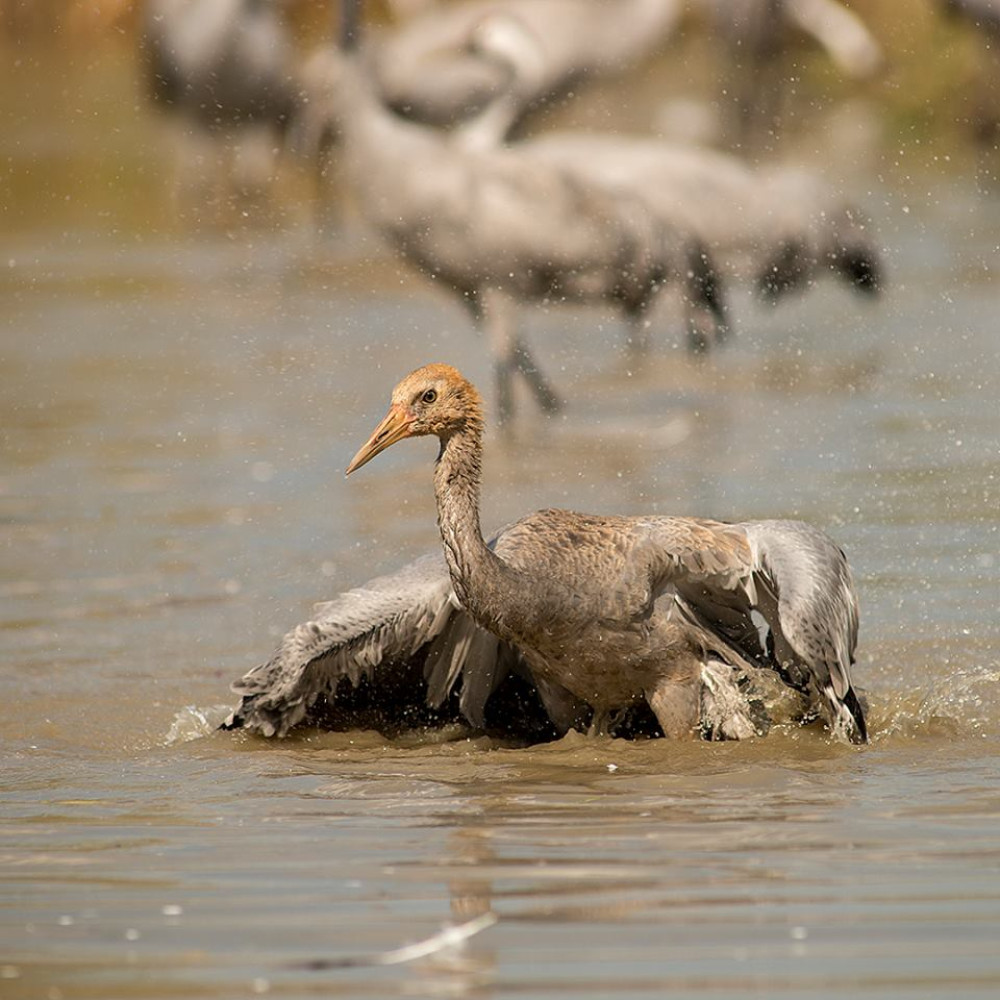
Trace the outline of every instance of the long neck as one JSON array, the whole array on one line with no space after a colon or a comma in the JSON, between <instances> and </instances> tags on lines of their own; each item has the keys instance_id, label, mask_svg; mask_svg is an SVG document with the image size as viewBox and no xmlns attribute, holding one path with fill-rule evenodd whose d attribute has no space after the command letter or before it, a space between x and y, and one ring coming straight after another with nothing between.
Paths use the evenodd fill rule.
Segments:
<instances>
[{"instance_id":1,"label":"long neck","mask_svg":"<svg viewBox=\"0 0 1000 1000\"><path fill-rule=\"evenodd\" d=\"M508 89L495 97L478 115L454 129L452 133L452 140L462 148L470 151L491 150L503 145L522 113L526 102L514 89Z\"/></svg>"},{"instance_id":2,"label":"long neck","mask_svg":"<svg viewBox=\"0 0 1000 1000\"><path fill-rule=\"evenodd\" d=\"M496 65L505 76L503 85L479 113L452 130L452 139L467 149L492 149L503 144L533 98L546 88L546 59L539 42L515 17L499 13L491 16L487 15L473 33L472 47L481 59Z\"/></svg>"},{"instance_id":3,"label":"long neck","mask_svg":"<svg viewBox=\"0 0 1000 1000\"><path fill-rule=\"evenodd\" d=\"M336 123L344 139L344 152L349 173L363 202L374 208L385 198L394 206L398 206L402 192L413 186L414 181L412 161L416 157L426 158L429 152L445 148L440 135L424 126L403 120L383 104L370 77L370 70L365 66L363 53L351 54L342 58L341 70L333 100Z\"/></svg>"},{"instance_id":4,"label":"long neck","mask_svg":"<svg viewBox=\"0 0 1000 1000\"><path fill-rule=\"evenodd\" d=\"M471 425L455 433L445 440L435 468L434 484L441 538L453 585L460 602L479 624L504 638L512 637L510 626L519 616L514 611L525 588L520 574L501 559L486 545L481 532L479 512L481 477L482 425Z\"/></svg>"}]
</instances>

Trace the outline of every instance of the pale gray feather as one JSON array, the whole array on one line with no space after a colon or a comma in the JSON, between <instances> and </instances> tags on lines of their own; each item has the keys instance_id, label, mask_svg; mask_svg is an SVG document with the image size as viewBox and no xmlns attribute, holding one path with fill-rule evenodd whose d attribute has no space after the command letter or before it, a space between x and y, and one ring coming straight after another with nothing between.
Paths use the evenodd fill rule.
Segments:
<instances>
[{"instance_id":1,"label":"pale gray feather","mask_svg":"<svg viewBox=\"0 0 1000 1000\"><path fill-rule=\"evenodd\" d=\"M382 98L400 113L434 125L451 125L481 110L491 100L511 87L519 93L517 117L547 104L579 82L626 71L650 55L669 37L683 16L682 0L476 0L458 4L435 4L425 13L413 18L380 38L373 69ZM518 20L538 40L536 63L529 77L515 72L513 79L508 68L470 44L483 20L499 16Z\"/></svg>"},{"instance_id":2,"label":"pale gray feather","mask_svg":"<svg viewBox=\"0 0 1000 1000\"><path fill-rule=\"evenodd\" d=\"M518 652L478 626L458 605L443 557L435 552L315 607L315 617L288 631L272 658L248 672L231 687L243 700L226 721L225 728L246 728L268 736L283 736L308 718L309 711L320 697L333 701L341 681L346 677L355 688L363 679L378 681L385 673L419 655L425 655L426 703L430 708L440 708L460 684L459 711L473 727L484 727L486 703L511 668L520 668Z\"/></svg>"},{"instance_id":3,"label":"pale gray feather","mask_svg":"<svg viewBox=\"0 0 1000 1000\"><path fill-rule=\"evenodd\" d=\"M447 628L438 637L430 648L425 666L425 676L428 686L428 704L435 708L444 703L461 678L462 687L459 705L462 715L474 726L482 728L485 724L485 707L487 701L501 678L500 643L497 638L481 628L456 605Z\"/></svg>"},{"instance_id":4,"label":"pale gray feather","mask_svg":"<svg viewBox=\"0 0 1000 1000\"><path fill-rule=\"evenodd\" d=\"M694 618L757 666L772 666L793 687L807 694L834 730L853 740L863 741L865 734L864 718L850 680L858 632L858 602L845 554L827 535L803 522L770 520L732 525L745 536L750 552L746 575L736 587L719 588L706 578L677 581L678 603Z\"/></svg>"},{"instance_id":5,"label":"pale gray feather","mask_svg":"<svg viewBox=\"0 0 1000 1000\"><path fill-rule=\"evenodd\" d=\"M442 557L435 553L416 560L395 573L377 578L316 607L316 617L293 628L283 639L272 659L250 671L232 687L244 699L227 722L228 727L241 726L269 736L282 736L306 718L307 712L321 694L331 698L344 677L356 686L363 678L371 678L380 665L409 658L446 631L456 612L451 583ZM441 701L448 694L439 689Z\"/></svg>"}]
</instances>

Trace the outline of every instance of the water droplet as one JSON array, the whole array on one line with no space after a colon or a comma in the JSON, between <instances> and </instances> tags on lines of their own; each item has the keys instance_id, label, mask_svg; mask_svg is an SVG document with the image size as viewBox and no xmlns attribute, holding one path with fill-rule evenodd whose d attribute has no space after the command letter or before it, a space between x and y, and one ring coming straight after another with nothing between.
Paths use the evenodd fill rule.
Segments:
<instances>
[{"instance_id":1,"label":"water droplet","mask_svg":"<svg viewBox=\"0 0 1000 1000\"><path fill-rule=\"evenodd\" d=\"M275 476L275 468L271 463L264 461L256 461L251 468L251 475L254 481L263 483L268 482Z\"/></svg>"}]
</instances>

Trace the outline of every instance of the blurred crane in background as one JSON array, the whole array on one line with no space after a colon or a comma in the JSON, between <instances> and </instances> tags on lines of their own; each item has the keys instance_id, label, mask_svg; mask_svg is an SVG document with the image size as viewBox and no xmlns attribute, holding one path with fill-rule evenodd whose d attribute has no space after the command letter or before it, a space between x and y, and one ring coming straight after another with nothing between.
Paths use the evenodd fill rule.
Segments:
<instances>
[{"instance_id":1,"label":"blurred crane in background","mask_svg":"<svg viewBox=\"0 0 1000 1000\"><path fill-rule=\"evenodd\" d=\"M812 38L823 49L840 72L853 79L865 79L874 75L883 64L882 48L858 15L836 0L696 0L706 9L710 28L719 35L725 49L725 63L720 74L722 103L728 108L727 137L731 145L751 148L780 131L782 111L788 91L795 88L797 72L788 70L786 60L782 58L792 36Z\"/></svg>"},{"instance_id":2,"label":"blurred crane in background","mask_svg":"<svg viewBox=\"0 0 1000 1000\"><path fill-rule=\"evenodd\" d=\"M147 0L143 11L141 43L147 90L155 105L173 117L180 136L181 172L189 184L228 186L234 194L255 194L265 188L271 177L289 125L298 108L300 90L296 77L296 55L287 26L272 0ZM214 170L203 169L206 158Z\"/></svg>"},{"instance_id":3,"label":"blurred crane in background","mask_svg":"<svg viewBox=\"0 0 1000 1000\"><path fill-rule=\"evenodd\" d=\"M499 14L516 15L539 40L538 66L529 83L522 80L518 92L521 99L515 124L527 113L545 106L581 82L628 71L659 49L677 28L684 8L684 0L474 0L457 4L425 3L421 12L378 39L371 70L384 102L402 115L436 125L449 126L476 114L510 86L507 69L467 44L481 20Z\"/></svg>"},{"instance_id":4,"label":"blurred crane in background","mask_svg":"<svg viewBox=\"0 0 1000 1000\"><path fill-rule=\"evenodd\" d=\"M641 348L647 339L644 317L661 285L674 282L684 290L691 344L708 344L719 338L725 322L721 293L712 263L696 237L652 214L640 199L503 148L471 149L432 128L400 119L381 103L358 55L331 47L315 55L307 72L306 131L316 137L333 128L340 132L348 181L367 221L415 268L454 292L489 339L496 376L498 416L502 422L513 415L513 375L522 374L543 409L552 411L559 404L555 392L541 374L516 326L514 311L518 303L602 302L619 308L630 323L632 344Z\"/></svg>"},{"instance_id":5,"label":"blurred crane in background","mask_svg":"<svg viewBox=\"0 0 1000 1000\"><path fill-rule=\"evenodd\" d=\"M803 167L781 166L753 169L736 156L701 147L672 143L652 137L569 130L544 134L509 146L522 156L563 169L583 182L601 184L639 198L667 225L678 226L697 235L715 261L730 274L750 280L766 299L773 302L790 291L803 289L826 274L836 275L860 293L877 293L883 270L881 254L865 212L849 198L840 195L813 172ZM518 18L496 14L480 22L475 31L475 45L499 62L510 62L512 80L528 82L540 64L538 41ZM501 146L515 119L520 100L502 94L481 116L455 132L458 140L475 149Z\"/></svg>"},{"instance_id":6,"label":"blurred crane in background","mask_svg":"<svg viewBox=\"0 0 1000 1000\"><path fill-rule=\"evenodd\" d=\"M972 105L969 116L973 134L983 145L994 146L1000 133L1000 100L997 95L1000 84L1000 0L937 0L944 13L976 30L980 37L981 65L973 83Z\"/></svg>"}]
</instances>

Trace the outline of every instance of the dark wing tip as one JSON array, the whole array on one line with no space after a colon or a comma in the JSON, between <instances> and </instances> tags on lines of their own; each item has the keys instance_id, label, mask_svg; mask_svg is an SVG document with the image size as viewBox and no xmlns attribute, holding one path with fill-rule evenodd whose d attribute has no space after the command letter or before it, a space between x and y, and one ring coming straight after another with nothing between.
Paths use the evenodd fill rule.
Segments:
<instances>
[{"instance_id":1,"label":"dark wing tip","mask_svg":"<svg viewBox=\"0 0 1000 1000\"><path fill-rule=\"evenodd\" d=\"M873 251L866 249L848 249L841 254L838 262L839 268L846 281L859 292L872 296L877 296L883 291L884 277L878 255Z\"/></svg>"},{"instance_id":2,"label":"dark wing tip","mask_svg":"<svg viewBox=\"0 0 1000 1000\"><path fill-rule=\"evenodd\" d=\"M854 723L848 735L851 742L857 744L866 744L869 740L867 726L863 707L853 687L849 687L842 700L844 706L850 714Z\"/></svg>"},{"instance_id":3,"label":"dark wing tip","mask_svg":"<svg viewBox=\"0 0 1000 1000\"><path fill-rule=\"evenodd\" d=\"M230 714L218 727L218 731L230 731L244 728L245 724L244 716L240 714L243 707L242 702L239 707L233 710Z\"/></svg>"}]
</instances>

